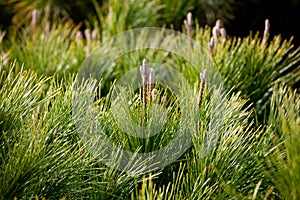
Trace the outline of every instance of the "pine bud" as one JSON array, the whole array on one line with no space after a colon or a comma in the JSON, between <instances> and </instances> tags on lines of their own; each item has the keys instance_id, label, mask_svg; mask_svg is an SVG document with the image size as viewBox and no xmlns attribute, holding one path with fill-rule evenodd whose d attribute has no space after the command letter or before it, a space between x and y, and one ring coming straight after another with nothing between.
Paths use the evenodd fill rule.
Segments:
<instances>
[{"instance_id":1,"label":"pine bud","mask_svg":"<svg viewBox=\"0 0 300 200\"><path fill-rule=\"evenodd\" d=\"M214 39L215 38L211 37L210 42L208 44L209 49L212 54L214 51L214 46L215 44Z\"/></svg>"},{"instance_id":2,"label":"pine bud","mask_svg":"<svg viewBox=\"0 0 300 200\"><path fill-rule=\"evenodd\" d=\"M84 34L88 44L90 44L91 38L91 36L90 29L85 29L84 32Z\"/></svg>"},{"instance_id":3,"label":"pine bud","mask_svg":"<svg viewBox=\"0 0 300 200\"><path fill-rule=\"evenodd\" d=\"M96 29L95 28L92 32L91 37L92 35L92 40L97 41L98 37L98 34Z\"/></svg>"},{"instance_id":4,"label":"pine bud","mask_svg":"<svg viewBox=\"0 0 300 200\"><path fill-rule=\"evenodd\" d=\"M190 11L187 15L187 20L184 20L184 23L187 31L187 35L190 36L191 36L192 32L192 14Z\"/></svg>"},{"instance_id":5,"label":"pine bud","mask_svg":"<svg viewBox=\"0 0 300 200\"><path fill-rule=\"evenodd\" d=\"M76 34L76 43L79 44L83 37L83 36L81 31L77 31Z\"/></svg>"},{"instance_id":6,"label":"pine bud","mask_svg":"<svg viewBox=\"0 0 300 200\"><path fill-rule=\"evenodd\" d=\"M268 19L266 19L265 22L265 27L262 41L261 46L261 48L264 46L267 41L268 37L269 37L270 23Z\"/></svg>"},{"instance_id":7,"label":"pine bud","mask_svg":"<svg viewBox=\"0 0 300 200\"><path fill-rule=\"evenodd\" d=\"M200 77L201 81L200 86L199 96L198 103L198 108L200 107L203 97L204 90L207 77L207 71L205 68L202 75L202 73L200 73Z\"/></svg>"},{"instance_id":8,"label":"pine bud","mask_svg":"<svg viewBox=\"0 0 300 200\"><path fill-rule=\"evenodd\" d=\"M149 84L154 84L155 78L154 70L155 69L151 68L149 70Z\"/></svg>"},{"instance_id":9,"label":"pine bud","mask_svg":"<svg viewBox=\"0 0 300 200\"><path fill-rule=\"evenodd\" d=\"M220 36L220 31L215 25L212 30L212 34L215 41L217 41L219 36Z\"/></svg>"},{"instance_id":10,"label":"pine bud","mask_svg":"<svg viewBox=\"0 0 300 200\"><path fill-rule=\"evenodd\" d=\"M227 35L225 28L221 28L220 31L220 33L222 37L222 42L223 48L225 46Z\"/></svg>"},{"instance_id":11,"label":"pine bud","mask_svg":"<svg viewBox=\"0 0 300 200\"><path fill-rule=\"evenodd\" d=\"M190 26L192 26L192 14L190 11L187 15L187 24Z\"/></svg>"},{"instance_id":12,"label":"pine bud","mask_svg":"<svg viewBox=\"0 0 300 200\"><path fill-rule=\"evenodd\" d=\"M216 21L215 28L216 26L219 30L221 28L222 24L221 25L221 20L219 19L217 20Z\"/></svg>"},{"instance_id":13,"label":"pine bud","mask_svg":"<svg viewBox=\"0 0 300 200\"><path fill-rule=\"evenodd\" d=\"M147 83L148 79L148 74L147 61L145 58L143 61L143 64L140 68L141 75L142 77L142 83L145 84Z\"/></svg>"},{"instance_id":14,"label":"pine bud","mask_svg":"<svg viewBox=\"0 0 300 200\"><path fill-rule=\"evenodd\" d=\"M267 38L269 34L270 27L270 23L268 19L266 19L265 22L264 36L264 38Z\"/></svg>"},{"instance_id":15,"label":"pine bud","mask_svg":"<svg viewBox=\"0 0 300 200\"><path fill-rule=\"evenodd\" d=\"M37 23L38 13L37 9L34 9L32 12L32 19L31 23L32 33L33 35L35 33L36 23Z\"/></svg>"}]
</instances>

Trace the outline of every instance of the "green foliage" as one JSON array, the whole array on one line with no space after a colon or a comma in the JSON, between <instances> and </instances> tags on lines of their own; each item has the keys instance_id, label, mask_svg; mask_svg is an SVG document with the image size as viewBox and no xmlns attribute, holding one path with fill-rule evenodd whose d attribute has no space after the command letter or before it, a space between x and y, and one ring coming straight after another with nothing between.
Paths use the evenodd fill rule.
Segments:
<instances>
[{"instance_id":1,"label":"green foliage","mask_svg":"<svg viewBox=\"0 0 300 200\"><path fill-rule=\"evenodd\" d=\"M135 178L125 173L120 173L112 168L105 167L99 159L90 154L88 150L80 141L74 127L74 122L71 115L72 105L72 99L75 77L66 77L59 84L55 77L49 78L39 78L35 72L21 71L15 75L12 71L1 71L1 112L0 116L1 134L0 140L1 146L0 169L1 167L1 181L2 185L0 193L2 199L10 199L14 197L23 198L32 198L36 195L48 198L89 198L105 199L117 196L126 196L133 188L135 182Z\"/></svg>"},{"instance_id":2,"label":"green foliage","mask_svg":"<svg viewBox=\"0 0 300 200\"><path fill-rule=\"evenodd\" d=\"M102 9L99 9L99 5L96 0L92 0L96 9L96 20L93 16L91 21L97 20L100 25L102 34L102 41L104 41L119 33L123 32L123 31L135 28L159 26L160 13L159 12L163 7L158 0L150 1L143 0L139 1L128 0L124 1L116 0L112 0L108 2L104 5Z\"/></svg>"},{"instance_id":3,"label":"green foliage","mask_svg":"<svg viewBox=\"0 0 300 200\"><path fill-rule=\"evenodd\" d=\"M191 1L179 1L165 0L161 0L161 4L164 5L164 6L161 12L163 22L166 24L170 25L174 25L176 29L178 29L186 15L186 13L191 12L189 11L195 10L195 7L197 7L197 2L193 0Z\"/></svg>"},{"instance_id":4,"label":"green foliage","mask_svg":"<svg viewBox=\"0 0 300 200\"><path fill-rule=\"evenodd\" d=\"M33 69L41 75L43 74L48 75L58 74L62 75L66 72L75 72L85 57L85 48L82 42L75 42L75 34L78 29L71 21L65 21L57 23L50 23L42 19L41 26L35 27L37 28L32 27L29 29L23 29L21 35L17 32L10 38L11 46L11 53L10 55L12 59L16 59L20 64L24 65L24 69Z\"/></svg>"},{"instance_id":5,"label":"green foliage","mask_svg":"<svg viewBox=\"0 0 300 200\"><path fill-rule=\"evenodd\" d=\"M48 1L42 0L33 1L27 0L9 0L1 3L1 4L7 7L5 8L13 14L12 21L13 24L19 26L23 25L27 23L31 20L32 12L35 8L39 12L40 16L44 16L47 20L58 19L62 17L76 17L73 15L76 15L75 11L80 11L83 13L89 11L88 6L91 1L84 1L86 2L75 0L77 1L72 1L46 0Z\"/></svg>"},{"instance_id":6,"label":"green foliage","mask_svg":"<svg viewBox=\"0 0 300 200\"><path fill-rule=\"evenodd\" d=\"M294 86L299 85L300 81L300 47L295 47L292 42L292 40L283 40L280 36L276 36L267 44L263 44L258 33L254 36L251 35L245 38L229 38L224 48L221 43L221 39L218 40L213 57L224 79L226 86L236 92L240 91L243 98L251 100L248 103L252 103L258 115L259 120L263 120L267 108L270 103L270 97L274 88L278 82L282 82L290 86Z\"/></svg>"},{"instance_id":7,"label":"green foliage","mask_svg":"<svg viewBox=\"0 0 300 200\"><path fill-rule=\"evenodd\" d=\"M201 111L199 132L196 133L193 140L193 146L180 165L179 169L173 172L173 177L172 181L165 184L157 186L154 179L148 182L144 182L140 189L136 191L135 195L142 199L218 199L251 198L257 183L261 180L266 180L261 172L263 165L252 161L258 157L258 149L262 141L261 139L266 134L261 131L252 129L248 121L252 113L243 109L245 103L240 99L239 95L233 95L230 97L224 94L220 94L219 91L215 91L216 95L210 101L206 101Z\"/></svg>"},{"instance_id":8,"label":"green foliage","mask_svg":"<svg viewBox=\"0 0 300 200\"><path fill-rule=\"evenodd\" d=\"M300 81L300 48L293 46L292 40L287 41L277 36L263 43L259 33L244 38L228 37L225 45L219 38L211 55L221 74L225 84L226 92L207 84L201 106L196 110L199 92L199 74L183 59L162 50L142 49L122 55L115 59L113 65L108 67L99 84L96 80L85 80L82 84L77 83L77 71L83 61L101 41L106 41L116 34L131 28L150 26L159 26L181 20L188 10L197 9L194 1L173 2L168 0L144 1L122 1L116 0L100 3L93 1L97 15L89 14L84 39L80 34L80 26L66 19L53 22L49 19L50 11L57 15L68 16L69 8L55 1L38 1L31 4L27 1L9 1L16 11L15 19L25 26L19 29L10 30L3 40L5 34L0 31L0 49L1 53L0 74L0 195L1 199L45 197L51 199L67 198L74 199L90 198L95 199L287 199L299 199L300 172L300 143L299 139L300 127L300 100L297 88ZM114 157L110 160L104 160L92 152L91 146L105 144L98 138L82 141L80 129L76 129L79 116L74 111L76 97L80 97L82 91L95 91L96 95L92 100L92 114L96 114L101 129L114 144L132 152L151 152L169 144L182 126L191 127L192 145L178 160L163 169L141 175L137 173L120 172L116 168L121 162L117 156L118 152L111 152ZM191 84L191 90L184 87L179 88L180 94L187 102L182 102L167 88L157 82L155 87L158 91L156 100L147 99L148 104L144 110L140 88L121 88L116 81L134 67L139 66L144 58L153 63L164 63L175 68ZM191 37L209 52L207 45L211 37L211 28L207 27L201 28L196 19ZM130 120L141 126L146 125L151 128L145 129L145 134L149 134L154 130L160 130L155 136L144 138L140 138L125 134L133 128ZM30 18L25 19L37 5L43 15L34 23L29 25ZM186 109L194 116L197 111L198 120L196 125L190 120L181 121ZM136 35L131 45L141 44L148 35ZM105 46L97 50L102 54L110 55L116 52ZM222 15L216 11L224 2L218 0L210 12ZM79 101L78 105L81 113L86 111L84 106L88 101ZM164 36L164 42L169 43L176 42L173 37ZM144 166L132 159L133 167ZM92 123L87 120L82 125L88 127ZM91 30L95 30L98 35L94 37ZM123 120L120 125L115 118ZM199 69L209 66L194 66ZM99 154L106 153L104 148ZM192 57L195 61L200 58Z\"/></svg>"},{"instance_id":9,"label":"green foliage","mask_svg":"<svg viewBox=\"0 0 300 200\"><path fill-rule=\"evenodd\" d=\"M271 112L269 116L269 130L274 136L274 147L267 152L266 157L268 161L265 173L272 181L276 188L279 192L281 197L288 199L298 199L300 196L300 190L298 186L300 183L300 178L299 174L300 168L300 158L299 154L300 148L300 142L299 138L300 128L300 101L299 94L286 87L278 87L272 94Z\"/></svg>"}]
</instances>

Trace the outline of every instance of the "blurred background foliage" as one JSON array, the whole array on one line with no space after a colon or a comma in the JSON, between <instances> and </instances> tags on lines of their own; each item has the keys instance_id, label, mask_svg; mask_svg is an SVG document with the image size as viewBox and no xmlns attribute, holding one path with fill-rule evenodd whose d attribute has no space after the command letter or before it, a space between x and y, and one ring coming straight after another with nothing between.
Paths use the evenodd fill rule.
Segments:
<instances>
[{"instance_id":1,"label":"blurred background foliage","mask_svg":"<svg viewBox=\"0 0 300 200\"><path fill-rule=\"evenodd\" d=\"M172 25L176 29L180 29L183 20L187 12L191 11L194 17L198 19L200 26L207 24L211 26L218 19L222 19L230 35L241 36L249 35L249 30L259 30L263 28L263 23L264 19L269 18L272 23L272 35L276 35L280 34L285 38L296 37L294 43L299 45L300 39L300 33L298 28L296 19L300 19L300 2L296 0L285 0L287 1L277 0L273 1L269 0L262 1L254 0L245 1L235 0L185 0L181 1L163 0L156 0L148 4L147 16L148 14L156 17L150 21L148 26L160 26L165 23L168 26ZM123 6L121 10L126 10L126 5L133 5L142 9L133 15L129 15L128 18L135 17L136 21L140 16L139 12L145 11L146 8L138 6L145 3L138 1L131 2L130 0L122 1L110 0L88 0L84 1L78 0L37 0L33 1L27 0L0 0L0 29L8 29L11 25L20 27L26 20L30 19L32 10L37 9L42 15L49 18L58 17L71 18L75 24L85 21L100 13L103 15L109 14L109 6ZM95 4L100 5L100 10Z\"/></svg>"}]
</instances>

